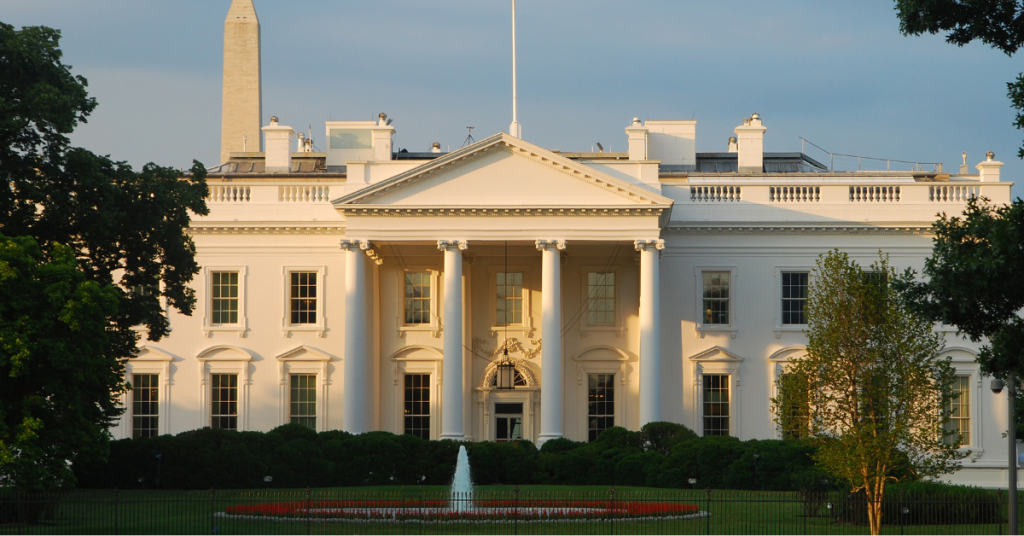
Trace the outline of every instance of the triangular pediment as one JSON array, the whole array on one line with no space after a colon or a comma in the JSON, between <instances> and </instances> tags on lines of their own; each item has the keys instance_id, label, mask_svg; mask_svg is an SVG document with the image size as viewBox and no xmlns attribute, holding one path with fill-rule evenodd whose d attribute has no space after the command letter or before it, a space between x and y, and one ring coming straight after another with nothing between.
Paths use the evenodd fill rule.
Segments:
<instances>
[{"instance_id":1,"label":"triangular pediment","mask_svg":"<svg viewBox=\"0 0 1024 536\"><path fill-rule=\"evenodd\" d=\"M665 208L672 205L672 200L506 134L498 134L403 173L344 196L333 202L336 208L377 206L394 208L439 207L553 207L557 206L596 207Z\"/></svg>"},{"instance_id":2,"label":"triangular pediment","mask_svg":"<svg viewBox=\"0 0 1024 536\"><path fill-rule=\"evenodd\" d=\"M689 357L689 361L702 362L743 362L744 358L725 349L719 346L714 346L710 348Z\"/></svg>"}]
</instances>

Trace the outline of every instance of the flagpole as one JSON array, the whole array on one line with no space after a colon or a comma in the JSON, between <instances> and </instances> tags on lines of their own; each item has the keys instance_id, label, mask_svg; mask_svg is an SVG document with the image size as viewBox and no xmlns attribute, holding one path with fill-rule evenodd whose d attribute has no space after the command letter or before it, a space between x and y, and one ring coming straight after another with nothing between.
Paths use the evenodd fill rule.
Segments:
<instances>
[{"instance_id":1,"label":"flagpole","mask_svg":"<svg viewBox=\"0 0 1024 536\"><path fill-rule=\"evenodd\" d=\"M513 71L512 76L513 88L513 120L510 126L509 134L517 138L521 138L521 127L517 120L517 83L516 50L516 1L512 0L512 55Z\"/></svg>"}]
</instances>

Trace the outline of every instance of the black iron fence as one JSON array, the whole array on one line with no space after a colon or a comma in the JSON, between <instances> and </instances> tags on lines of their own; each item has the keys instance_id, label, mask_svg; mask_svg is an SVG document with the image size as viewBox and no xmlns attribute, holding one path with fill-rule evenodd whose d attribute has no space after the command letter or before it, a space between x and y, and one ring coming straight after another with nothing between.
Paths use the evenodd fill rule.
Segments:
<instances>
[{"instance_id":1,"label":"black iron fence","mask_svg":"<svg viewBox=\"0 0 1024 536\"><path fill-rule=\"evenodd\" d=\"M72 491L53 493L0 493L0 534L869 534L867 506L862 495L834 492L756 492L689 490L665 492L633 492L612 489L600 492L542 491L479 491L470 496L451 497L449 493L415 490L355 492L348 490L221 491ZM1007 531L1006 493L988 492L972 494L888 494L883 505L883 534L1001 534Z\"/></svg>"}]
</instances>

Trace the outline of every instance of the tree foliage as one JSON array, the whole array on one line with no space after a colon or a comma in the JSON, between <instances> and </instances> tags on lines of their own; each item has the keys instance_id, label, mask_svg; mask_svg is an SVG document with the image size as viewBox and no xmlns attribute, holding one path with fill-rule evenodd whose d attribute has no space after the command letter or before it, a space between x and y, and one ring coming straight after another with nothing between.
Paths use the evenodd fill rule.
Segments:
<instances>
[{"instance_id":1,"label":"tree foliage","mask_svg":"<svg viewBox=\"0 0 1024 536\"><path fill-rule=\"evenodd\" d=\"M946 31L946 41L961 47L976 39L1011 56L1024 45L1024 4L1017 0L896 0L896 8L900 21L901 32L905 35L937 34ZM1008 93L1012 107L1018 111L1014 124L1019 129L1024 129L1024 73L1020 73L1015 81L1007 83ZM1018 152L1018 157L1024 158L1024 146Z\"/></svg>"},{"instance_id":2,"label":"tree foliage","mask_svg":"<svg viewBox=\"0 0 1024 536\"><path fill-rule=\"evenodd\" d=\"M97 397L96 393L120 391L122 387L121 364L107 357L107 318L117 311L117 295L113 288L89 281L79 269L72 249L56 244L47 261L33 239L26 237L12 239L0 235L0 371L0 392L4 394L0 412L0 475L17 483L35 483L41 487L60 485L72 479L66 460L88 461L102 458L108 420L120 412L111 396Z\"/></svg>"},{"instance_id":3,"label":"tree foliage","mask_svg":"<svg viewBox=\"0 0 1024 536\"><path fill-rule=\"evenodd\" d=\"M925 281L914 281L910 271L898 284L913 308L930 319L956 326L961 334L976 342L988 337L989 343L983 347L978 360L983 373L1005 379L1012 372L1024 378L1024 323L1017 314L1024 306L1024 287L1019 284L1019 274L1024 273L1024 201L1018 199L1009 205L992 205L985 199L970 199L962 215L949 217L943 214L934 225L935 235L932 255L926 259L923 271Z\"/></svg>"},{"instance_id":4,"label":"tree foliage","mask_svg":"<svg viewBox=\"0 0 1024 536\"><path fill-rule=\"evenodd\" d=\"M833 251L819 258L808 292L807 357L792 363L778 383L779 395L772 402L780 425L794 427L782 421L786 403L810 393L802 430L819 449L813 458L827 471L851 484L851 492L865 491L872 534L879 534L886 482L900 479L900 472L916 478L944 475L959 468L959 437L948 438L942 427L950 418L944 411L951 399L954 373L948 359L938 359L945 344L942 336L933 332L932 322L910 310L891 283L897 276L884 256L866 272L844 253ZM802 381L783 381L791 373Z\"/></svg>"},{"instance_id":5,"label":"tree foliage","mask_svg":"<svg viewBox=\"0 0 1024 536\"><path fill-rule=\"evenodd\" d=\"M65 434L94 440L93 426L105 425L118 414L114 401L123 388L106 380L111 368L119 375L123 373L121 360L137 353L138 327L144 325L151 341L168 334L167 306L189 315L194 307L194 292L186 285L198 271L194 243L184 231L192 214L207 215L205 169L197 161L184 179L179 171L150 164L135 172L130 166L70 145L67 135L93 111L97 102L88 96L86 79L72 74L70 66L61 63L60 31L43 27L16 28L0 22L0 146L0 176L6 187L0 187L0 234L10 237L32 237L43 265L74 260L81 275L115 300L113 308L104 308L105 322L91 327L103 336L103 346L86 345L92 357L51 369L33 366L17 372L11 348L0 345L0 374L4 381L17 377L36 390L0 390L0 402L4 421L0 425L0 442L11 452L21 452L17 460L28 464L28 451L14 432L21 425L28 403L24 397L58 397L45 385L62 386L64 381L75 377L81 388L68 391L77 397L68 406L78 409L78 418L43 419L33 422L53 430L36 433L39 442ZM46 354L27 348L19 359L24 362L46 361ZM3 325L0 329L22 340L28 325ZM52 383L32 381L25 373L61 376ZM17 480L19 486L61 480L48 465L52 478L35 481ZM0 478L12 476L9 460L0 459ZM83 451L105 448L105 442L77 446ZM103 411L93 412L90 405L98 405Z\"/></svg>"}]
</instances>

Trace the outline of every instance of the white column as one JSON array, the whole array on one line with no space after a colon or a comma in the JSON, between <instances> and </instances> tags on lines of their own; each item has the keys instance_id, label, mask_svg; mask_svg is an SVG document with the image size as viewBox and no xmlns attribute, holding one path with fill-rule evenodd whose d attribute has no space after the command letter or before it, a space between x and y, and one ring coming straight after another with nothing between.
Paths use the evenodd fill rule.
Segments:
<instances>
[{"instance_id":1,"label":"white column","mask_svg":"<svg viewBox=\"0 0 1024 536\"><path fill-rule=\"evenodd\" d=\"M438 249L444 251L444 288L443 349L441 439L464 440L463 405L463 324L462 253L468 246L468 242L453 240L438 240Z\"/></svg>"},{"instance_id":2,"label":"white column","mask_svg":"<svg viewBox=\"0 0 1024 536\"><path fill-rule=\"evenodd\" d=\"M368 338L366 300L366 272L364 250L369 249L369 243L365 241L351 240L341 240L341 247L346 253L345 312L343 430L355 434L371 431L373 405L372 394L372 380L370 346Z\"/></svg>"},{"instance_id":3,"label":"white column","mask_svg":"<svg viewBox=\"0 0 1024 536\"><path fill-rule=\"evenodd\" d=\"M640 330L640 352L639 425L642 426L650 422L661 421L660 405L660 252L665 246L664 240L636 240L634 244L641 257L639 324Z\"/></svg>"},{"instance_id":4,"label":"white column","mask_svg":"<svg viewBox=\"0 0 1024 536\"><path fill-rule=\"evenodd\" d=\"M538 440L538 446L551 439L563 437L563 387L561 281L561 257L560 252L566 248L566 242L561 240L536 240L536 248L542 252L542 322L541 372L542 376L541 399L541 430Z\"/></svg>"}]
</instances>

